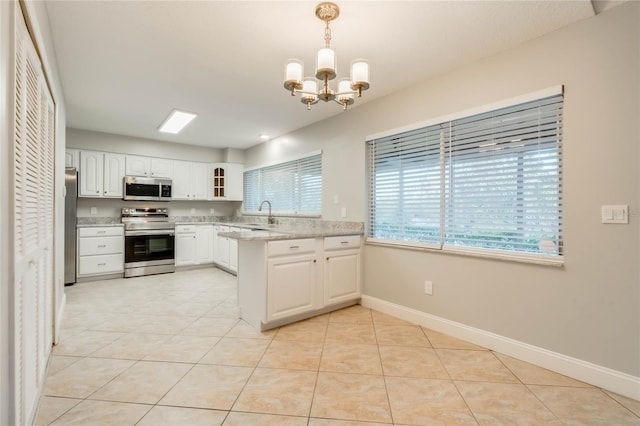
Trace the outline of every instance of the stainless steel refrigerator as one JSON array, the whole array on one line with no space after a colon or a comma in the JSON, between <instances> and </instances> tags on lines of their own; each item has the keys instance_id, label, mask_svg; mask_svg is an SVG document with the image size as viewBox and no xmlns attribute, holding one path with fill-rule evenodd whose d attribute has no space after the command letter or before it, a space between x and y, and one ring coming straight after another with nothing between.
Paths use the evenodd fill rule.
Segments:
<instances>
[{"instance_id":1,"label":"stainless steel refrigerator","mask_svg":"<svg viewBox=\"0 0 640 426\"><path fill-rule=\"evenodd\" d=\"M73 167L67 167L65 170L65 235L64 239L65 267L64 273L65 277L65 285L71 285L75 283L76 279L76 245L77 241L76 234L76 227L77 189L77 170Z\"/></svg>"}]
</instances>

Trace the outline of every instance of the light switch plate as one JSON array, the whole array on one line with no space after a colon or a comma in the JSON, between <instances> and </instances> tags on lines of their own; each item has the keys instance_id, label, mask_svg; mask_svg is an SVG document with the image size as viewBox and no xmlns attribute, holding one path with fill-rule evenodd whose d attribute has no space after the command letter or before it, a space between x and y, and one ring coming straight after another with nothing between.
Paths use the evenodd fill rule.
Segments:
<instances>
[{"instance_id":1,"label":"light switch plate","mask_svg":"<svg viewBox=\"0 0 640 426\"><path fill-rule=\"evenodd\" d=\"M628 205L603 205L601 208L602 224L629 224L629 218Z\"/></svg>"}]
</instances>

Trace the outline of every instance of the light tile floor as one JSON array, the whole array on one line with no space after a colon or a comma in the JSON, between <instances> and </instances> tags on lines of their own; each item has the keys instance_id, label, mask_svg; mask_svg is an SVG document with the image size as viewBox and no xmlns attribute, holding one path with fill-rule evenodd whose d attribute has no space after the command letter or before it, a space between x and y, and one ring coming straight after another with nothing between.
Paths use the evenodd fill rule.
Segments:
<instances>
[{"instance_id":1,"label":"light tile floor","mask_svg":"<svg viewBox=\"0 0 640 426\"><path fill-rule=\"evenodd\" d=\"M516 425L640 425L640 403L518 360L360 306L356 306L262 333L237 318L236 278L213 267L156 276L82 283L66 288L67 302L60 343L53 350L36 424L71 425L297 425L322 426L491 424Z\"/></svg>"}]
</instances>

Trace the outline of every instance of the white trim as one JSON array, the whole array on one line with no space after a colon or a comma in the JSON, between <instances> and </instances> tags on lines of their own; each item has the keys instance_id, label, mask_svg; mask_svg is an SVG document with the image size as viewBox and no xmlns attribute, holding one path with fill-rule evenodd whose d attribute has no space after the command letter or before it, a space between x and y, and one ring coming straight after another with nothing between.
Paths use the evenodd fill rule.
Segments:
<instances>
[{"instance_id":1,"label":"white trim","mask_svg":"<svg viewBox=\"0 0 640 426\"><path fill-rule=\"evenodd\" d=\"M361 295L361 305L401 319L410 322L417 324L516 358L553 371L636 400L640 400L640 377L633 376L625 373L555 352L470 326L370 296Z\"/></svg>"},{"instance_id":2,"label":"white trim","mask_svg":"<svg viewBox=\"0 0 640 426\"><path fill-rule=\"evenodd\" d=\"M558 85L547 88L484 105L445 115L419 122L367 136L364 141L369 141L421 128L454 120L479 114L499 109L556 95L563 94L563 85Z\"/></svg>"},{"instance_id":3,"label":"white trim","mask_svg":"<svg viewBox=\"0 0 640 426\"><path fill-rule=\"evenodd\" d=\"M441 247L434 243L407 242L366 237L365 244L370 245L389 247L399 249L423 251L445 254L449 254L480 258L533 264L545 266L564 267L564 257L557 255L547 255L530 253L510 252L497 250L447 246Z\"/></svg>"},{"instance_id":4,"label":"white trim","mask_svg":"<svg viewBox=\"0 0 640 426\"><path fill-rule=\"evenodd\" d=\"M62 321L66 306L66 292L63 291L63 296L57 311L54 317L55 321L54 325L53 344L54 346L58 344L61 334L61 327ZM49 354L49 359L53 353L52 349Z\"/></svg>"},{"instance_id":5,"label":"white trim","mask_svg":"<svg viewBox=\"0 0 640 426\"><path fill-rule=\"evenodd\" d=\"M322 154L322 150L318 150L308 153L284 158L277 161L256 166L249 167L244 169L244 172L246 172L254 170L273 166L289 162L311 157Z\"/></svg>"}]
</instances>

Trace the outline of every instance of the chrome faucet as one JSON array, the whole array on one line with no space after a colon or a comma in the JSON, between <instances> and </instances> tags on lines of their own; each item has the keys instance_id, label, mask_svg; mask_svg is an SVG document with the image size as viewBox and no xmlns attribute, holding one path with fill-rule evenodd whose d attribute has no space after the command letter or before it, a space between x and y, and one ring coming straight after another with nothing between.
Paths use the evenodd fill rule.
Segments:
<instances>
[{"instance_id":1,"label":"chrome faucet","mask_svg":"<svg viewBox=\"0 0 640 426\"><path fill-rule=\"evenodd\" d=\"M262 206L263 208L264 203L267 203L269 208L268 219L268 224L273 224L275 223L275 219L272 215L272 209L270 201L266 200L265 200L263 201L262 201L258 209L258 211L262 211Z\"/></svg>"}]
</instances>

